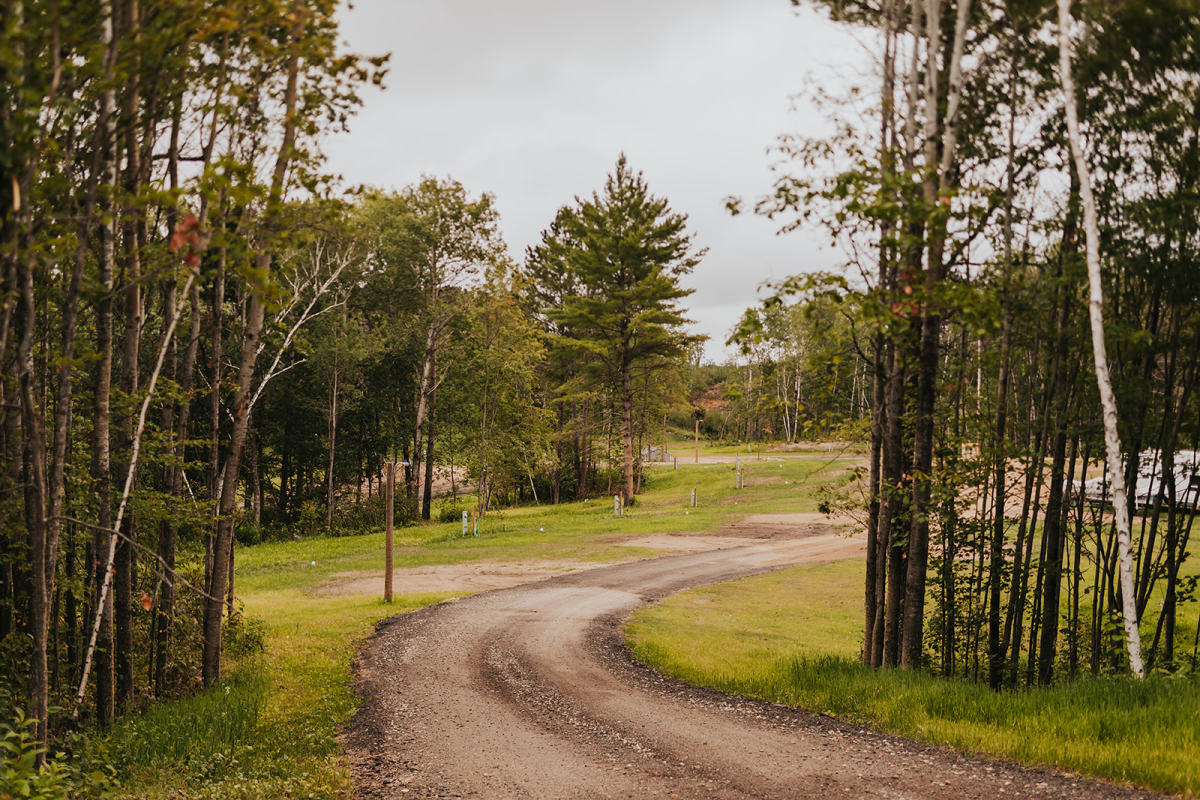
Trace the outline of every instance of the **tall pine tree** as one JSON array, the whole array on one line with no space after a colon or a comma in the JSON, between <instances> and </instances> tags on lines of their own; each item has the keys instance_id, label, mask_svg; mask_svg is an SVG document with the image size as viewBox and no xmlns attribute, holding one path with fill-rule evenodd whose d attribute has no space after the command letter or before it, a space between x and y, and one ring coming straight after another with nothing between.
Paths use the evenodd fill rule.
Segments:
<instances>
[{"instance_id":1,"label":"tall pine tree","mask_svg":"<svg viewBox=\"0 0 1200 800\"><path fill-rule=\"evenodd\" d=\"M680 286L680 279L693 269L705 252L695 248L691 234L686 231L686 215L673 212L665 199L651 195L642 173L631 172L623 153L601 191L560 211L554 228L546 232L538 249L555 251L563 268L573 274L576 292L563 296L560 307L546 312L566 332L562 345L574 352L584 379L608 389L619 408L623 449L623 493L626 503L634 498L634 376L667 368L701 338L683 331L688 320L676 303L693 291Z\"/></svg>"}]
</instances>

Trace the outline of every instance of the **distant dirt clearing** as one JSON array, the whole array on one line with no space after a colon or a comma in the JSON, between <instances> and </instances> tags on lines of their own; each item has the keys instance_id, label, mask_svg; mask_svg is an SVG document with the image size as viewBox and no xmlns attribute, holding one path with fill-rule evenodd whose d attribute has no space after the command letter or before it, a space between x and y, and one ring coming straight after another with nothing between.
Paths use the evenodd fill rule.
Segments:
<instances>
[{"instance_id":1,"label":"distant dirt clearing","mask_svg":"<svg viewBox=\"0 0 1200 800\"><path fill-rule=\"evenodd\" d=\"M798 539L839 532L847 532L850 520L832 520L818 512L743 515L712 533L668 533L611 538L612 543L625 547L654 550L666 553L692 553L726 549L747 545L747 539ZM568 560L540 560L523 563L482 561L395 569L393 590L400 593L473 593L517 586L615 563ZM383 576L381 570L336 573L314 590L316 596L350 596L383 595ZM839 536L827 550L839 557L853 557L864 552L861 541ZM631 554L629 561L641 559L641 554Z\"/></svg>"},{"instance_id":2,"label":"distant dirt clearing","mask_svg":"<svg viewBox=\"0 0 1200 800\"><path fill-rule=\"evenodd\" d=\"M477 562L428 566L396 569L394 573L394 591L398 593L472 593L520 585L606 564L583 561L540 561L535 563ZM382 570L376 573L359 571L334 574L313 592L319 596L382 595L384 590Z\"/></svg>"}]
</instances>

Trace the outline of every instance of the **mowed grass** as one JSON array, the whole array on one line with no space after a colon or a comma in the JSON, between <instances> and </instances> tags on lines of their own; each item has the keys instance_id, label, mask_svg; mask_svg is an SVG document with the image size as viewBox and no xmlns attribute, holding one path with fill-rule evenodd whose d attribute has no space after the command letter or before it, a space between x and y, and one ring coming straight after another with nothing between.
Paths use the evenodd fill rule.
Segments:
<instances>
[{"instance_id":1,"label":"mowed grass","mask_svg":"<svg viewBox=\"0 0 1200 800\"><path fill-rule=\"evenodd\" d=\"M117 797L144 800L250 800L281 798L323 800L353 796L353 784L336 737L359 703L352 690L351 658L379 620L447 598L450 594L399 595L391 606L374 596L322 594L316 590L342 573L383 573L383 531L370 535L310 538L237 549L236 590L247 618L264 627L265 651L230 666L229 678L206 692L123 718L105 739L123 780ZM610 562L657 555L658 551L627 542L647 534L710 531L742 513L813 511L817 504L817 487L852 466L852 460L822 456L746 462L746 490L734 490L733 465L681 465L679 470L658 466L650 469L644 493L616 519L610 497L579 503L513 509L483 517L480 538L461 536L461 522L396 529L394 555L396 568L483 561L518 562ZM690 489L698 489L700 507L689 508Z\"/></svg>"},{"instance_id":2,"label":"mowed grass","mask_svg":"<svg viewBox=\"0 0 1200 800\"><path fill-rule=\"evenodd\" d=\"M192 698L151 708L144 714L123 719L109 737L108 748L123 778L119 797L151 800L183 798L234 800L261 800L265 798L342 798L354 795L350 772L341 759L336 734L358 706L351 687L351 660L358 643L368 636L377 620L445 599L446 595L401 596L389 606L377 598L315 598L296 591L249 592L243 600L266 622L266 652L243 662L219 685Z\"/></svg>"},{"instance_id":3,"label":"mowed grass","mask_svg":"<svg viewBox=\"0 0 1200 800\"><path fill-rule=\"evenodd\" d=\"M627 642L640 659L667 674L693 684L827 714L888 732L1032 764L1047 765L1192 797L1200 793L1200 676L1170 678L1158 676L1141 682L1126 678L1088 678L1043 689L996 693L981 685L902 670L875 672L856 663L861 637L862 564L854 560L825 565L801 567L682 592L635 613L626 629Z\"/></svg>"},{"instance_id":4,"label":"mowed grass","mask_svg":"<svg viewBox=\"0 0 1200 800\"><path fill-rule=\"evenodd\" d=\"M607 562L656 555L655 551L622 543L631 537L661 533L710 531L739 514L815 511L819 486L839 479L858 457L833 454L818 456L774 456L742 462L746 489L734 490L734 464L683 465L677 471L667 464L648 467L645 490L619 519L614 517L612 496L576 503L524 507L489 513L480 520L480 537L463 537L461 522L433 523L395 530L395 568L487 561L518 562L555 561ZM383 533L353 536L307 538L296 541L264 544L237 550L237 588L254 614L250 601L254 592L270 589L286 590L309 589L343 572L383 570ZM691 489L697 489L698 507L689 507Z\"/></svg>"}]
</instances>

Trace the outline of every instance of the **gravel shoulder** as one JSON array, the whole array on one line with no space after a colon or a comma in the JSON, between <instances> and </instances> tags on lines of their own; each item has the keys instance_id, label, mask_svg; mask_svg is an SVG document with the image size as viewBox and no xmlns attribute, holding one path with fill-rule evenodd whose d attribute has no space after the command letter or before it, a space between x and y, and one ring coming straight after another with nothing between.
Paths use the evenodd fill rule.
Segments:
<instances>
[{"instance_id":1,"label":"gravel shoulder","mask_svg":"<svg viewBox=\"0 0 1200 800\"><path fill-rule=\"evenodd\" d=\"M635 662L623 645L619 625L635 608L678 590L796 564L837 560L861 554L861 543L812 520L772 526L788 532L721 542L722 548L590 569L432 606L384 621L357 659L357 688L365 701L343 737L362 798L632 798L707 797L723 799L810 797L952 798L1125 798L1158 796L1045 770L1027 769L872 732L827 718L687 686L667 679Z\"/></svg>"}]
</instances>

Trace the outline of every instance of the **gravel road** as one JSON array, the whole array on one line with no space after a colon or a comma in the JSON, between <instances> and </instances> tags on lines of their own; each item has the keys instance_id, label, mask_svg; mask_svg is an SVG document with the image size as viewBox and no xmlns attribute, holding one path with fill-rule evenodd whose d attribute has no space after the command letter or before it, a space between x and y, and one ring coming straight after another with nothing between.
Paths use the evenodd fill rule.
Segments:
<instances>
[{"instance_id":1,"label":"gravel road","mask_svg":"<svg viewBox=\"0 0 1200 800\"><path fill-rule=\"evenodd\" d=\"M603 567L443 603L384 621L359 656L357 689L366 699L344 738L362 798L716 798L1124 798L1157 796L1044 770L1032 770L875 733L827 718L685 686L634 663L621 643L619 624L631 611L652 600L681 589L795 564L834 560L855 554L855 541L827 532L808 536L756 541L749 545Z\"/></svg>"}]
</instances>

